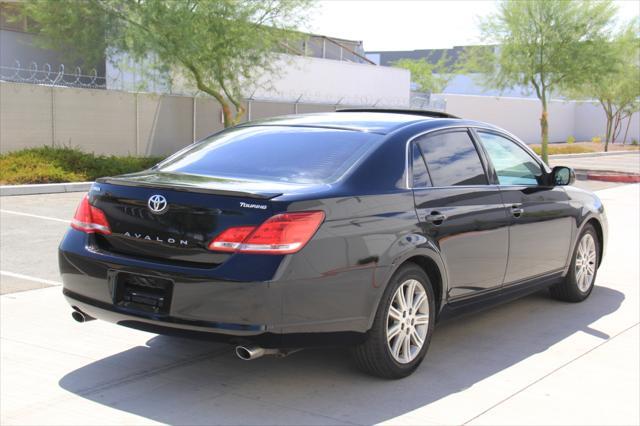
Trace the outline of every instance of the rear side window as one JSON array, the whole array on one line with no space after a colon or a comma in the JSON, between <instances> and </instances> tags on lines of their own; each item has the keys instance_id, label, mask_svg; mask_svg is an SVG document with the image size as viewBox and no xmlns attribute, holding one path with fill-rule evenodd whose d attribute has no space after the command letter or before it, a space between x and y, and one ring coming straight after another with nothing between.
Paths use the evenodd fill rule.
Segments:
<instances>
[{"instance_id":1,"label":"rear side window","mask_svg":"<svg viewBox=\"0 0 640 426\"><path fill-rule=\"evenodd\" d=\"M479 155L467 131L456 131L423 137L419 140L418 144L423 154L433 186L485 185L488 183Z\"/></svg>"},{"instance_id":2,"label":"rear side window","mask_svg":"<svg viewBox=\"0 0 640 426\"><path fill-rule=\"evenodd\" d=\"M335 181L340 177L359 159L375 146L382 136L377 134L333 129L269 126L254 126L232 129L211 137L188 148L169 158L158 166L158 170L164 172L173 172L218 177L298 183L326 183Z\"/></svg>"},{"instance_id":3,"label":"rear side window","mask_svg":"<svg viewBox=\"0 0 640 426\"><path fill-rule=\"evenodd\" d=\"M430 184L429 178L425 163L419 148L417 144L413 143L412 146L412 154L413 188L423 188L429 186Z\"/></svg>"}]
</instances>

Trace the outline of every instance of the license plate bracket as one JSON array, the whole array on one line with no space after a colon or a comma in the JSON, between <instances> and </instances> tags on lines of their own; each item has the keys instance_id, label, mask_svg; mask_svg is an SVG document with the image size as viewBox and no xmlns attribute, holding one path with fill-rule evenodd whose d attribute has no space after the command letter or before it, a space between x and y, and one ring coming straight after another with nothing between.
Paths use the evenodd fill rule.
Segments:
<instances>
[{"instance_id":1,"label":"license plate bracket","mask_svg":"<svg viewBox=\"0 0 640 426\"><path fill-rule=\"evenodd\" d=\"M114 303L118 306L128 309L147 312L151 313L168 315L170 307L173 290L173 282L169 279L123 272L119 272L116 276L116 282L114 296Z\"/></svg>"}]
</instances>

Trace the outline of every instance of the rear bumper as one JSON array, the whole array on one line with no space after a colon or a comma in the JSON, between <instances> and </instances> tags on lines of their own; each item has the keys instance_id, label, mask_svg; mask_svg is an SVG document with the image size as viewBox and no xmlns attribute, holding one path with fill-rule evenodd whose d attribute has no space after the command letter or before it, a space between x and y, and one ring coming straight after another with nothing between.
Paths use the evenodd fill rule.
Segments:
<instances>
[{"instance_id":1,"label":"rear bumper","mask_svg":"<svg viewBox=\"0 0 640 426\"><path fill-rule=\"evenodd\" d=\"M282 348L305 347L332 345L352 345L364 341L367 333L345 331L341 332L279 333L270 332L265 329L258 330L252 329L244 324L210 323L203 321L192 321L175 318L158 318L146 317L120 310L116 306L91 300L63 288L63 293L69 305L95 318L131 328L152 333L233 344L253 343L266 348Z\"/></svg>"},{"instance_id":2,"label":"rear bumper","mask_svg":"<svg viewBox=\"0 0 640 426\"><path fill-rule=\"evenodd\" d=\"M263 281L235 281L215 277L221 272L208 269L187 271L162 264L142 264L137 260L91 250L87 235L71 229L60 246L59 261L65 297L70 305L95 318L138 329L163 334L175 334L231 342L250 341L267 347L294 346L310 346L318 344L357 343L369 328L369 318L374 306L371 302L375 296L366 271L358 270L349 273L332 275L325 278L277 279L283 276L299 276L299 270L285 260L269 271L270 265L247 263L247 268L264 268L256 274L270 274L274 279ZM121 272L133 273L167 279L174 283L169 311L165 314L129 309L115 303L115 276Z\"/></svg>"}]
</instances>

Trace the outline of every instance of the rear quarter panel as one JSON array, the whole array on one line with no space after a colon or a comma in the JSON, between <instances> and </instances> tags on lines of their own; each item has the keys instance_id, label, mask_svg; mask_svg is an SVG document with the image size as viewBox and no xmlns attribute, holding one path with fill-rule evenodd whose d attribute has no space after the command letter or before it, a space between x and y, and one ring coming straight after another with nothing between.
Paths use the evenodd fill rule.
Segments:
<instances>
[{"instance_id":1,"label":"rear quarter panel","mask_svg":"<svg viewBox=\"0 0 640 426\"><path fill-rule=\"evenodd\" d=\"M426 241L419 233L412 192L408 189L389 194L339 197L327 199L294 202L286 206L288 211L311 210L324 210L327 218L314 237L302 251L285 259L274 279L274 285L286 287L282 292L283 323L287 325L283 332L309 331L309 324L322 325L323 332L348 328L363 332L369 329L379 300L398 259Z\"/></svg>"}]
</instances>

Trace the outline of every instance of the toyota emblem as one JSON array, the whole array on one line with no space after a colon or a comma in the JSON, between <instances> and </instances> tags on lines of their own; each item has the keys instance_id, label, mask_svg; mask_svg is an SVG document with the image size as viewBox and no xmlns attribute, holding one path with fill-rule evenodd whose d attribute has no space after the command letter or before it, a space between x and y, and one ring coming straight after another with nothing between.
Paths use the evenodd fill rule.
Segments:
<instances>
[{"instance_id":1,"label":"toyota emblem","mask_svg":"<svg viewBox=\"0 0 640 426\"><path fill-rule=\"evenodd\" d=\"M168 203L165 197L161 195L155 194L150 197L148 201L148 206L151 212L155 214L161 214L165 212L168 208Z\"/></svg>"}]
</instances>

